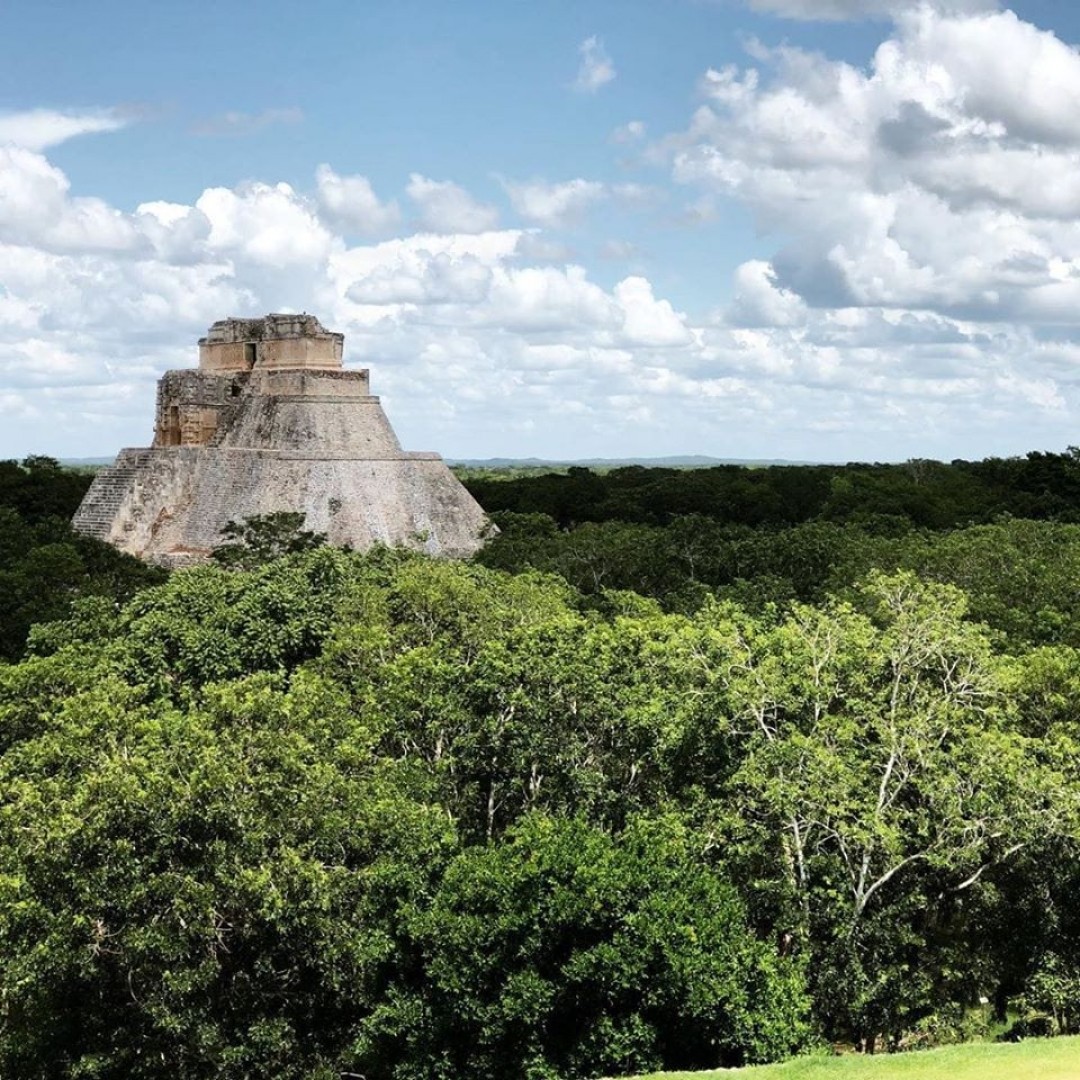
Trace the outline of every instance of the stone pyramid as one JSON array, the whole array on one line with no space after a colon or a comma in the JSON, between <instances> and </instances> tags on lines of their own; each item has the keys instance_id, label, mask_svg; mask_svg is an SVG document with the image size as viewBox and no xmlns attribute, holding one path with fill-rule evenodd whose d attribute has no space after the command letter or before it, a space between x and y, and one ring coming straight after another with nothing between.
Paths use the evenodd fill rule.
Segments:
<instances>
[{"instance_id":1,"label":"stone pyramid","mask_svg":"<svg viewBox=\"0 0 1080 1080\"><path fill-rule=\"evenodd\" d=\"M122 450L113 465L99 472L73 520L75 528L145 560L174 565L205 559L222 540L221 529L229 522L279 511L304 512L305 528L327 534L330 543L363 550L377 543L409 546L438 556L465 557L478 550L489 528L484 513L437 453L403 451L377 398L369 393L369 371L342 369L343 335L326 331L313 315L272 314L260 319L232 318L216 322L199 342L199 368L167 372L158 383L155 431L152 448Z\"/></svg>"}]
</instances>

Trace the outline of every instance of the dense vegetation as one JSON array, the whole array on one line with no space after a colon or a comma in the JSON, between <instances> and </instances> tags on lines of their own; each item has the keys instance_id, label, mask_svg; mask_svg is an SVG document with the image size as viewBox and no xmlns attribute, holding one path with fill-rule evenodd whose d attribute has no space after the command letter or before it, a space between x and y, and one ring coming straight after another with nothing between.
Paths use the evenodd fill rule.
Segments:
<instances>
[{"instance_id":1,"label":"dense vegetation","mask_svg":"<svg viewBox=\"0 0 1080 1080\"><path fill-rule=\"evenodd\" d=\"M506 482L517 488L500 536L474 565L440 564L398 550L359 555L320 547L295 521L256 521L235 527L220 561L152 583L153 572L74 537L45 513L29 521L33 499L25 490L70 482L39 460L18 468L29 503L9 508L8 528L30 530L4 548L4 574L50 544L71 545L84 567L65 579L63 596L17 606L2 592L6 632L11 611L38 623L19 662L0 664L0 1076L180 1078L365 1076L370 1080L523 1076L530 1079L764 1062L841 1041L865 1050L928 1045L976 1036L995 1023L1015 1034L1080 1030L1080 525L1066 483L1078 466L1074 455L1033 455L1055 479L1034 495L1043 510L1015 513L1007 483L980 509L944 530L882 498L872 515L808 513L765 526L735 519L719 502L691 506L692 514L564 516L521 485L555 490L547 477Z\"/></svg>"},{"instance_id":2,"label":"dense vegetation","mask_svg":"<svg viewBox=\"0 0 1080 1080\"><path fill-rule=\"evenodd\" d=\"M758 526L789 526L812 520L871 522L882 514L917 526L939 529L991 521L1001 515L1080 522L1080 449L1071 448L1064 454L1033 452L1022 458L943 462L916 459L900 465L880 464L748 467L729 465L697 469L626 467L601 472L573 466L567 472L497 479L481 474L466 477L468 486L488 512L544 513L564 528L587 522L617 521L666 525L679 516L702 515L729 524Z\"/></svg>"},{"instance_id":3,"label":"dense vegetation","mask_svg":"<svg viewBox=\"0 0 1080 1080\"><path fill-rule=\"evenodd\" d=\"M163 580L164 573L120 554L108 545L84 537L73 530L69 522L91 482L92 474L62 468L52 457L32 456L22 462L0 461L0 661L17 659L23 654L29 629L35 623L63 617L70 613L72 602L80 597L97 596L119 602L131 597L138 589Z\"/></svg>"}]
</instances>

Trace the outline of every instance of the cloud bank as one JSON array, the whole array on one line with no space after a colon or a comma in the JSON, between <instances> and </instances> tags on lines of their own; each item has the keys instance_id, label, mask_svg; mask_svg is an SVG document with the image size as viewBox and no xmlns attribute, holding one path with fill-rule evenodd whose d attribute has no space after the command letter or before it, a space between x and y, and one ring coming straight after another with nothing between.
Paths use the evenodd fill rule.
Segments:
<instances>
[{"instance_id":1,"label":"cloud bank","mask_svg":"<svg viewBox=\"0 0 1080 1080\"><path fill-rule=\"evenodd\" d=\"M999 423L1026 426L1025 409L1043 410L1049 426L1076 414L1080 352L1080 182L1080 53L1008 11L947 14L926 5L901 12L866 71L797 48L750 46L756 65L709 70L701 81L702 102L686 130L663 142L675 180L711 197L738 201L752 212L760 229L781 239L772 259L747 262L736 271L734 302L715 319L782 378L836 386L838 407L826 425L850 424L843 402L880 397L886 429L930 419L956 430ZM1011 394L1019 412L1011 415L1005 399Z\"/></svg>"},{"instance_id":2,"label":"cloud bank","mask_svg":"<svg viewBox=\"0 0 1080 1080\"><path fill-rule=\"evenodd\" d=\"M606 279L579 262L560 231L618 207L654 204L659 195L646 185L588 179L502 181L506 205L485 202L451 179L411 174L400 193L377 192L367 177L320 164L303 188L264 179L197 192L190 202L147 201L127 212L73 188L40 143L93 129L85 114L47 123L8 117L11 136L0 151L0 423L13 453L32 449L96 454L147 438L154 380L163 369L194 363L193 340L221 316L305 308L346 334L349 362L367 365L407 443L460 455L583 456L697 451L737 456L833 458L1008 452L1075 441L1080 386L1080 53L1008 11L948 13L925 6L897 15L865 69L789 46L752 45L745 65L709 70L700 79L700 102L682 129L655 139L643 152L667 167L694 228L739 206L752 214L768 249L732 268L718 245L714 309L688 313L645 267L618 268L637 253L625 235L589 246L607 259Z\"/></svg>"}]
</instances>

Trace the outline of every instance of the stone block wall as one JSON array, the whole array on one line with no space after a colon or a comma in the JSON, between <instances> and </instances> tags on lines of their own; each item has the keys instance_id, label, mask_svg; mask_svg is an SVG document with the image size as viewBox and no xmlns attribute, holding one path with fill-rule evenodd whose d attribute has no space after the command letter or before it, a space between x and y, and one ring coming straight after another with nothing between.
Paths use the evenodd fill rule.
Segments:
<instances>
[{"instance_id":1,"label":"stone block wall","mask_svg":"<svg viewBox=\"0 0 1080 1080\"><path fill-rule=\"evenodd\" d=\"M168 372L159 382L157 396L153 447L198 446L211 444L222 422L222 414L237 402L246 391L247 375L239 374L231 377L190 370Z\"/></svg>"},{"instance_id":2,"label":"stone block wall","mask_svg":"<svg viewBox=\"0 0 1080 1080\"><path fill-rule=\"evenodd\" d=\"M342 367L343 335L325 330L314 316L272 314L260 319L226 319L213 324L206 337L199 341L200 370L223 374L263 369L269 370L280 369L338 370Z\"/></svg>"}]
</instances>

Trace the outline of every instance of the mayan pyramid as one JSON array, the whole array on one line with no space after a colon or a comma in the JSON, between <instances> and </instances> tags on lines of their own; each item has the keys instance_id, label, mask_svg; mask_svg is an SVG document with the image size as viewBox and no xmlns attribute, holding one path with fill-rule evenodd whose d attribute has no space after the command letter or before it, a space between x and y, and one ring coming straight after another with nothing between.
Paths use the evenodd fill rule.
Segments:
<instances>
[{"instance_id":1,"label":"mayan pyramid","mask_svg":"<svg viewBox=\"0 0 1080 1080\"><path fill-rule=\"evenodd\" d=\"M122 450L113 465L99 472L73 520L75 528L145 560L173 565L205 559L222 541L221 530L229 522L279 511L304 512L305 528L326 534L331 544L363 550L377 543L409 546L440 556L465 557L479 549L488 526L482 510L436 453L403 451L376 396L370 395L368 370L342 370L343 334L328 332L313 315L272 314L260 319L232 318L216 322L199 342L199 369L168 371L159 382L153 447Z\"/></svg>"}]
</instances>

